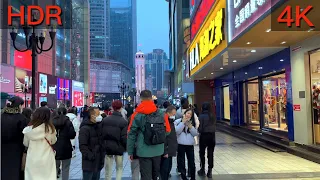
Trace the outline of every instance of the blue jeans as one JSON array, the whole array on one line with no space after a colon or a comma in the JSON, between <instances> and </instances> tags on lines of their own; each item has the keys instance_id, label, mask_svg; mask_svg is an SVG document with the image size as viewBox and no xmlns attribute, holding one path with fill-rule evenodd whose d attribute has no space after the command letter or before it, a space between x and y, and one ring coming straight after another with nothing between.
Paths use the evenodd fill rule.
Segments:
<instances>
[{"instance_id":1,"label":"blue jeans","mask_svg":"<svg viewBox=\"0 0 320 180\"><path fill-rule=\"evenodd\" d=\"M83 180L100 180L100 170L99 172L95 172L83 171Z\"/></svg>"}]
</instances>

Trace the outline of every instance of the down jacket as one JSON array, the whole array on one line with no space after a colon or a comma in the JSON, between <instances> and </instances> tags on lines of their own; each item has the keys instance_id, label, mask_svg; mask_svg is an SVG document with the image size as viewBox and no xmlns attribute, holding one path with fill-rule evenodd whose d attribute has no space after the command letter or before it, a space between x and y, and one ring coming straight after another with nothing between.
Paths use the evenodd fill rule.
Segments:
<instances>
[{"instance_id":1,"label":"down jacket","mask_svg":"<svg viewBox=\"0 0 320 180\"><path fill-rule=\"evenodd\" d=\"M123 118L121 113L119 112L114 111L112 115L107 117L103 119L102 125L104 141L105 141L106 154L109 155L123 155L123 154L126 150L127 138L127 134L128 122Z\"/></svg>"},{"instance_id":2,"label":"down jacket","mask_svg":"<svg viewBox=\"0 0 320 180\"><path fill-rule=\"evenodd\" d=\"M82 170L85 171L96 172L100 172L104 166L105 149L104 148L103 144L102 127L102 123L94 123L89 120L90 119L84 119L80 127L79 138L79 145L80 151L82 154Z\"/></svg>"}]
</instances>

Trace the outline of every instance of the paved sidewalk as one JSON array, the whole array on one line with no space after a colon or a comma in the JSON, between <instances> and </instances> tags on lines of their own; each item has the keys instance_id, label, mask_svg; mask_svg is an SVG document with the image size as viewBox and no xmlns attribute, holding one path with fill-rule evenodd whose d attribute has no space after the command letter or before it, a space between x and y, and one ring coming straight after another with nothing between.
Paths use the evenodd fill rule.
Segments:
<instances>
[{"instance_id":1,"label":"paved sidewalk","mask_svg":"<svg viewBox=\"0 0 320 180\"><path fill-rule=\"evenodd\" d=\"M320 165L287 153L275 153L226 134L219 132L217 134L217 145L215 151L215 157L214 177L213 179L225 180L230 179L242 180L243 179L305 179L303 178L312 179L320 179ZM77 155L72 161L70 171L70 180L78 180L82 179L81 162L81 153L77 149ZM130 162L128 159L127 154L125 154L123 163L124 167L123 176L123 180L131 179L131 173ZM174 158L172 173L172 180L179 179L176 172L176 159ZM200 167L198 151L198 146L195 150L196 163L197 171ZM105 173L103 168L101 175L104 180ZM115 165L114 163L113 177L115 177ZM199 176L197 179L201 179Z\"/></svg>"}]
</instances>

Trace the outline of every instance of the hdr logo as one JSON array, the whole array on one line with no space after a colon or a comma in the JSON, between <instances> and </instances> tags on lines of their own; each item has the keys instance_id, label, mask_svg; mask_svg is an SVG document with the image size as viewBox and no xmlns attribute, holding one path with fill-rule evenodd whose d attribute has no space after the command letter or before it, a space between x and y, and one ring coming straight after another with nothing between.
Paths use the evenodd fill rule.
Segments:
<instances>
[{"instance_id":1,"label":"hdr logo","mask_svg":"<svg viewBox=\"0 0 320 180\"><path fill-rule=\"evenodd\" d=\"M45 25L50 26L54 19L57 23L57 25L62 26L61 15L62 11L60 7L56 5L46 6L45 11L39 6L33 5L29 5L31 6L21 6L20 7L19 13L13 13L14 6L8 6L8 14L7 12L8 20L8 25L11 26L13 25L13 19L19 19L19 25L23 26L27 25L28 26L36 26L41 24L45 21ZM27 14L25 14L25 7L26 7L27 11ZM38 14L38 17L33 17ZM27 16L27 20L25 19Z\"/></svg>"}]
</instances>

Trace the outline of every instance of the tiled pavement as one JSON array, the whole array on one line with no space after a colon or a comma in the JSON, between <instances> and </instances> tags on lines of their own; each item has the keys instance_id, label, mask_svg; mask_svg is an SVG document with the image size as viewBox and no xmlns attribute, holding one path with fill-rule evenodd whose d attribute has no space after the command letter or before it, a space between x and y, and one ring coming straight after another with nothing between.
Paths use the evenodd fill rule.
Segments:
<instances>
[{"instance_id":1,"label":"tiled pavement","mask_svg":"<svg viewBox=\"0 0 320 180\"><path fill-rule=\"evenodd\" d=\"M296 179L316 179L320 180L320 165L287 153L275 153L226 134L219 132L217 134L217 145L215 151L215 158L214 175L213 179L222 180L233 179L237 180L252 179ZM70 180L78 180L82 179L81 162L81 153L77 150L77 155L72 161L70 171ZM123 165L124 165L123 180L129 180L131 176L130 162L125 154ZM172 180L178 180L179 178L176 173L176 160L173 161ZM195 149L196 164L198 170L199 166L198 146ZM104 179L104 168L101 173L101 178ZM115 177L115 167L112 175ZM201 179L199 176L197 179Z\"/></svg>"}]
</instances>

